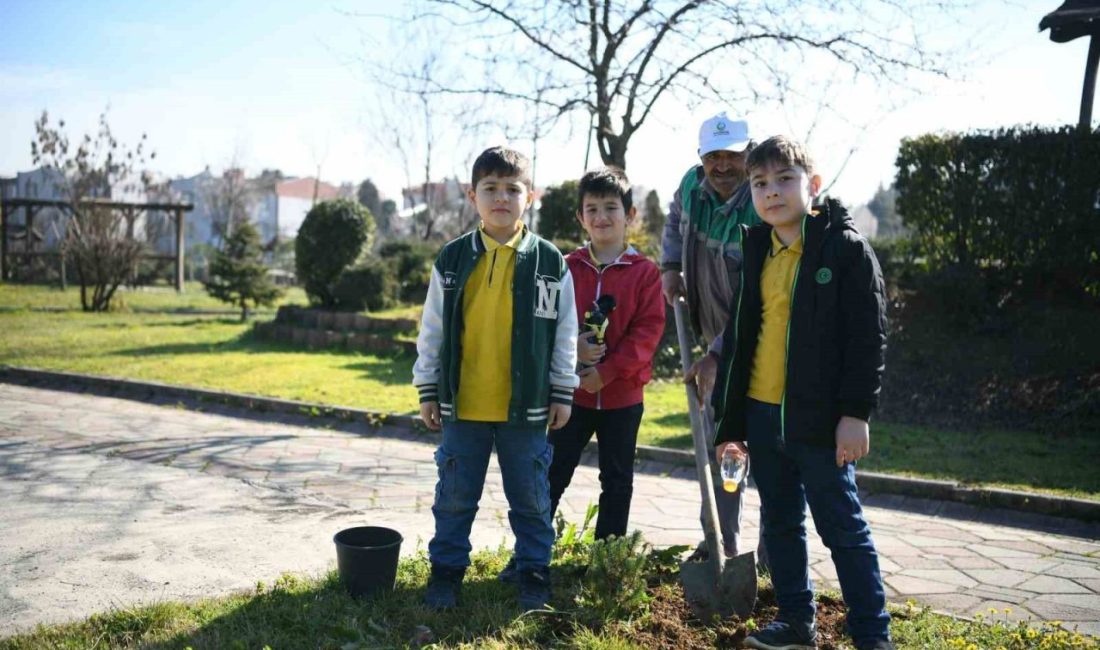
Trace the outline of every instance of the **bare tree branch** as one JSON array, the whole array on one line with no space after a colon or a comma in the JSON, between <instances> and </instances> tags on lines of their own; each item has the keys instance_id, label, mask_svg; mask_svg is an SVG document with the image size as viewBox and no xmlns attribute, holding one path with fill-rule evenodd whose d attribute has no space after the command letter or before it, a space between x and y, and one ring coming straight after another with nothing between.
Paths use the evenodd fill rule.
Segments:
<instances>
[{"instance_id":1,"label":"bare tree branch","mask_svg":"<svg viewBox=\"0 0 1100 650\"><path fill-rule=\"evenodd\" d=\"M625 165L629 143L670 94L689 104L704 96L723 102L733 90L771 102L782 98L772 88L789 89L808 60L832 59L857 77L871 78L905 89L909 74L947 75L941 52L930 52L920 39L925 16L939 16L964 4L967 0L932 0L909 3L896 0L757 0L751 4L718 0L560 0L550 3L533 0L420 0L410 19L426 23L434 21L461 26L462 35L454 44L462 53L447 52L464 62L456 73L418 78L389 77L389 82L419 87L439 96L493 98L501 102L493 112L503 122L508 120L511 105L539 106L539 134L545 136L544 120L555 125L580 109L594 116L598 149L605 164ZM719 69L709 63L719 55L734 63ZM760 90L761 75L769 75L771 86Z\"/></svg>"}]
</instances>

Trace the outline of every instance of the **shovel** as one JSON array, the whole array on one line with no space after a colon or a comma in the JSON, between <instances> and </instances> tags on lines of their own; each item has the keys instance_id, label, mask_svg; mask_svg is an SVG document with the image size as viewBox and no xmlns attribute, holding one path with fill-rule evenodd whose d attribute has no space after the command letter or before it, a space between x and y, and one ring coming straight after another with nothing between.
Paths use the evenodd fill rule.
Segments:
<instances>
[{"instance_id":1,"label":"shovel","mask_svg":"<svg viewBox=\"0 0 1100 650\"><path fill-rule=\"evenodd\" d=\"M710 466L712 462L705 437L711 429L705 412L701 409L695 384L687 383L686 388L697 472L702 497L705 541L708 549L708 559L704 561L692 561L680 563L680 574L686 598L699 619L707 620L716 615L724 619L733 614L745 619L753 613L757 595L756 557L751 551L726 560L719 542L718 517ZM683 370L685 374L691 366L691 346L684 316L684 300L681 296L674 302L673 307Z\"/></svg>"}]
</instances>

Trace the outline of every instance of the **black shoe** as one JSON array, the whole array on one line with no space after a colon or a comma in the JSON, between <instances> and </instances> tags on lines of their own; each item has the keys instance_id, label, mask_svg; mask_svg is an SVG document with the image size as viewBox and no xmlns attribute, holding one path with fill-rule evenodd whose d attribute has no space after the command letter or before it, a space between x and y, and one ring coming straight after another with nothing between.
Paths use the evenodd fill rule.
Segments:
<instances>
[{"instance_id":1,"label":"black shoe","mask_svg":"<svg viewBox=\"0 0 1100 650\"><path fill-rule=\"evenodd\" d=\"M445 610L455 608L465 571L465 567L449 567L432 563L431 572L424 598L425 605L434 610Z\"/></svg>"},{"instance_id":2,"label":"black shoe","mask_svg":"<svg viewBox=\"0 0 1100 650\"><path fill-rule=\"evenodd\" d=\"M514 557L512 557L498 575L498 581L509 584L518 584L519 580L519 574Z\"/></svg>"},{"instance_id":3,"label":"black shoe","mask_svg":"<svg viewBox=\"0 0 1100 650\"><path fill-rule=\"evenodd\" d=\"M551 598L551 587L549 567L533 569L527 569L519 573L518 594L518 600L521 607L525 610L544 609Z\"/></svg>"},{"instance_id":4,"label":"black shoe","mask_svg":"<svg viewBox=\"0 0 1100 650\"><path fill-rule=\"evenodd\" d=\"M749 635L744 642L744 647L762 650L816 650L816 631L813 627L793 626L783 621L774 621L763 629Z\"/></svg>"},{"instance_id":5,"label":"black shoe","mask_svg":"<svg viewBox=\"0 0 1100 650\"><path fill-rule=\"evenodd\" d=\"M896 650L896 646L888 639L871 639L857 642L855 643L857 650Z\"/></svg>"}]
</instances>

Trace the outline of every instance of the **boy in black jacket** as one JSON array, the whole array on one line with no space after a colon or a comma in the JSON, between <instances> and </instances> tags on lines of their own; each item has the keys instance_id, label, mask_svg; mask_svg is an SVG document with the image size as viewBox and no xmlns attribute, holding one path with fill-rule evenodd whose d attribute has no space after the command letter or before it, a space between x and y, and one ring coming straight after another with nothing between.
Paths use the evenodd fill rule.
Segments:
<instances>
[{"instance_id":1,"label":"boy in black jacket","mask_svg":"<svg viewBox=\"0 0 1100 650\"><path fill-rule=\"evenodd\" d=\"M776 621L746 638L745 646L766 650L816 648L814 590L809 576L804 510L808 502L818 533L831 553L848 610L848 630L858 650L891 650L884 590L874 545L858 499L854 463L869 452L869 417L877 403L884 360L886 326L884 288L880 268L871 248L838 202L829 200L812 209L822 183L809 156L800 144L781 136L768 139L752 150L747 163L754 207L765 223L742 232L744 260L737 308L725 331L718 387L714 392L717 455L732 445L738 454L751 453L752 471L761 499L764 537L779 609Z\"/></svg>"}]
</instances>

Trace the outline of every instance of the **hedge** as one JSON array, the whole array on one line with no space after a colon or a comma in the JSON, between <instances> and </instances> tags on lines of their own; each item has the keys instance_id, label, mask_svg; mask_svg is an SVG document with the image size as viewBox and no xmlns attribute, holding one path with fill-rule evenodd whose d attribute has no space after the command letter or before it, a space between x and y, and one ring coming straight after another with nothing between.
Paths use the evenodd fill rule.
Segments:
<instances>
[{"instance_id":1,"label":"hedge","mask_svg":"<svg viewBox=\"0 0 1100 650\"><path fill-rule=\"evenodd\" d=\"M1002 281L1044 290L1088 291L1095 297L1100 286L1100 133L1084 133L1071 128L1018 127L966 134L930 134L902 141L897 160L897 210L913 233L921 255L932 271L973 272L998 275Z\"/></svg>"}]
</instances>

